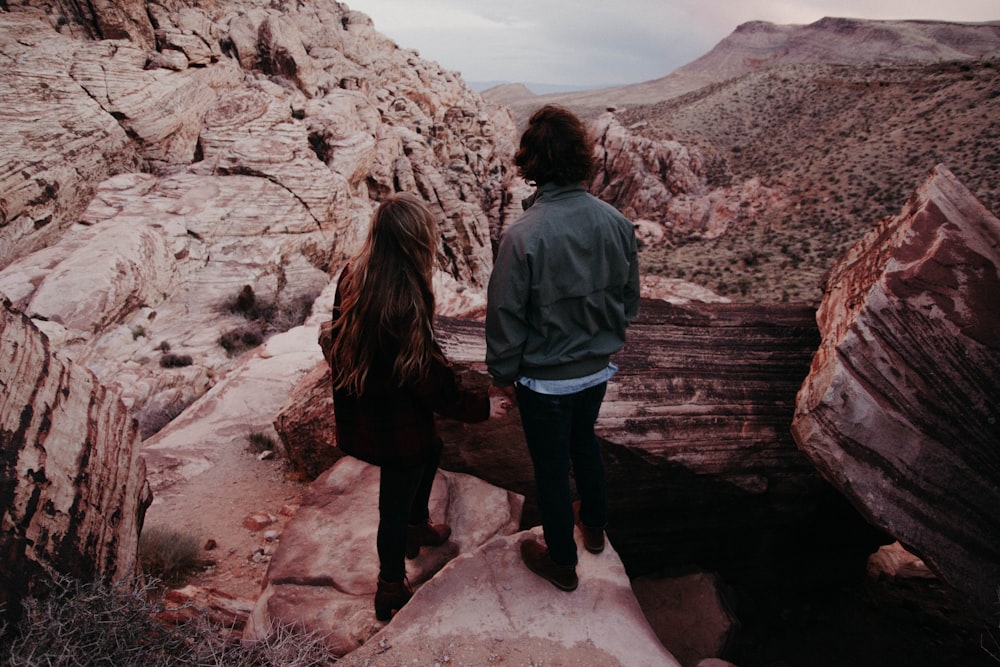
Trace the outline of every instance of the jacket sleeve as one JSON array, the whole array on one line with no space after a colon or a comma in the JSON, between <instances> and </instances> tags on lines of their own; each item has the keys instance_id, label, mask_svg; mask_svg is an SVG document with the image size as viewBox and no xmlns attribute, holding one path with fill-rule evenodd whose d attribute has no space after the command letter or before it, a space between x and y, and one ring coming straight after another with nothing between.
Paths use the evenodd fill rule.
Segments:
<instances>
[{"instance_id":1,"label":"jacket sleeve","mask_svg":"<svg viewBox=\"0 0 1000 667\"><path fill-rule=\"evenodd\" d=\"M637 243L634 225L629 221L630 235L628 236L627 255L629 263L629 275L624 291L625 318L630 324L638 315L640 295L640 286L639 265L637 253Z\"/></svg>"},{"instance_id":2,"label":"jacket sleeve","mask_svg":"<svg viewBox=\"0 0 1000 667\"><path fill-rule=\"evenodd\" d=\"M487 308L485 327L487 347L486 358L487 368L496 386L509 386L516 380L521 363L523 349L528 336L527 309L530 294L529 269L526 257L509 235L505 235L501 240L494 266L488 285Z\"/></svg>"}]
</instances>

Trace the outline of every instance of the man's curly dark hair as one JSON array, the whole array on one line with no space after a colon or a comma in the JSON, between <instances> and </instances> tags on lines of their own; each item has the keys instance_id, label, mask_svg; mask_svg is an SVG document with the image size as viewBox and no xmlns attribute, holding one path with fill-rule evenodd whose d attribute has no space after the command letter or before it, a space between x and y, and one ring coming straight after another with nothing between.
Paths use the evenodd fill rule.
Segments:
<instances>
[{"instance_id":1,"label":"man's curly dark hair","mask_svg":"<svg viewBox=\"0 0 1000 667\"><path fill-rule=\"evenodd\" d=\"M559 185L570 185L588 180L596 167L592 144L585 125L577 116L564 108L554 105L546 105L533 113L529 120L528 126L520 138L520 145L514 159L522 177L538 186L551 182Z\"/></svg>"}]
</instances>

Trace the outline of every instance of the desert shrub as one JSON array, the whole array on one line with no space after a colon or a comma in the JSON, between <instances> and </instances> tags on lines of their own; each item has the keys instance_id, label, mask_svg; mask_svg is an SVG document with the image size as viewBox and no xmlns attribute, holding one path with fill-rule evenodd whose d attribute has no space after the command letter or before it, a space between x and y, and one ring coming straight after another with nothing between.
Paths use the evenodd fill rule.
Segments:
<instances>
[{"instance_id":1,"label":"desert shrub","mask_svg":"<svg viewBox=\"0 0 1000 667\"><path fill-rule=\"evenodd\" d=\"M161 367L168 368L186 367L193 364L193 360L191 356L187 355L171 353L167 353L162 355L159 362Z\"/></svg>"},{"instance_id":2,"label":"desert shrub","mask_svg":"<svg viewBox=\"0 0 1000 667\"><path fill-rule=\"evenodd\" d=\"M139 424L140 437L143 441L158 432L192 403L196 398L192 396L187 399L171 403L164 407L153 403L147 403L143 405L136 417Z\"/></svg>"},{"instance_id":3,"label":"desert shrub","mask_svg":"<svg viewBox=\"0 0 1000 667\"><path fill-rule=\"evenodd\" d=\"M211 624L206 615L196 615L193 620L179 625L166 624L158 621L158 614L166 609L161 590L153 583L137 580L127 584L83 583L62 579L52 583L45 597L24 600L21 620L0 643L0 663L18 667L41 665L60 667L83 665L112 665L124 667L162 667L177 665L256 667L278 666L307 667L333 664L337 659L327 651L318 633L306 633L284 626L276 627L265 640L243 643L229 639L223 629Z\"/></svg>"},{"instance_id":4,"label":"desert shrub","mask_svg":"<svg viewBox=\"0 0 1000 667\"><path fill-rule=\"evenodd\" d=\"M247 320L247 324L229 330L221 335L218 342L230 355L237 354L261 344L268 335L286 331L305 322L311 310L312 304L318 294L304 294L278 303L265 299L258 298L250 285L244 285L233 299L224 305L224 309L230 313L240 315Z\"/></svg>"},{"instance_id":5,"label":"desert shrub","mask_svg":"<svg viewBox=\"0 0 1000 667\"><path fill-rule=\"evenodd\" d=\"M168 529L150 526L142 531L139 542L139 557L141 569L146 576L160 580L169 586L176 587L203 565L199 557L199 547L196 538Z\"/></svg>"},{"instance_id":6,"label":"desert shrub","mask_svg":"<svg viewBox=\"0 0 1000 667\"><path fill-rule=\"evenodd\" d=\"M222 334L219 339L219 344L231 355L237 354L247 349L255 347L263 342L263 334L259 328L255 326L249 326L230 329Z\"/></svg>"},{"instance_id":7,"label":"desert shrub","mask_svg":"<svg viewBox=\"0 0 1000 667\"><path fill-rule=\"evenodd\" d=\"M268 434L263 432L256 431L250 433L247 437L249 443L248 448L251 451L258 454L267 451L274 451L276 448L276 443L273 437Z\"/></svg>"}]
</instances>

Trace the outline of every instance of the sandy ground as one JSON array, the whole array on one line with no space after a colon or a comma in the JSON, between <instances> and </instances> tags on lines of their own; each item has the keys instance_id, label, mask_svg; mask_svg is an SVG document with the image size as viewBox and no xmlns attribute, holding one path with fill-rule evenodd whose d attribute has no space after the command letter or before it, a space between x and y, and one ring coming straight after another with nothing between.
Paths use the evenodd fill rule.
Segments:
<instances>
[{"instance_id":1,"label":"sandy ground","mask_svg":"<svg viewBox=\"0 0 1000 667\"><path fill-rule=\"evenodd\" d=\"M202 547L201 556L211 564L192 578L190 584L217 590L233 596L253 600L258 596L271 554L277 546L281 532L308 489L308 485L287 471L284 459L259 460L251 450L219 451L220 459L208 470L188 480L159 491L147 512L144 529L155 526L176 531L183 536L194 535Z\"/></svg>"}]
</instances>

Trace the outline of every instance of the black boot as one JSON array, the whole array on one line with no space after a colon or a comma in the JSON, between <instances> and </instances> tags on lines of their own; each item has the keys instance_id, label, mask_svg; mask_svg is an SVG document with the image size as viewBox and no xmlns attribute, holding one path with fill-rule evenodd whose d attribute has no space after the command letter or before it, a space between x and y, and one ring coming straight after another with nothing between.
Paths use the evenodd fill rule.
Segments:
<instances>
[{"instance_id":1,"label":"black boot","mask_svg":"<svg viewBox=\"0 0 1000 667\"><path fill-rule=\"evenodd\" d=\"M391 582L383 580L380 575L378 579L378 585L374 600L376 618L380 621L388 621L392 618L393 612L402 608L412 597L412 592L405 578L398 582Z\"/></svg>"},{"instance_id":2,"label":"black boot","mask_svg":"<svg viewBox=\"0 0 1000 667\"><path fill-rule=\"evenodd\" d=\"M422 546L436 547L445 544L448 540L452 532L450 526L433 524L429 519L422 524L408 525L407 529L406 558L413 559L417 557Z\"/></svg>"}]
</instances>

